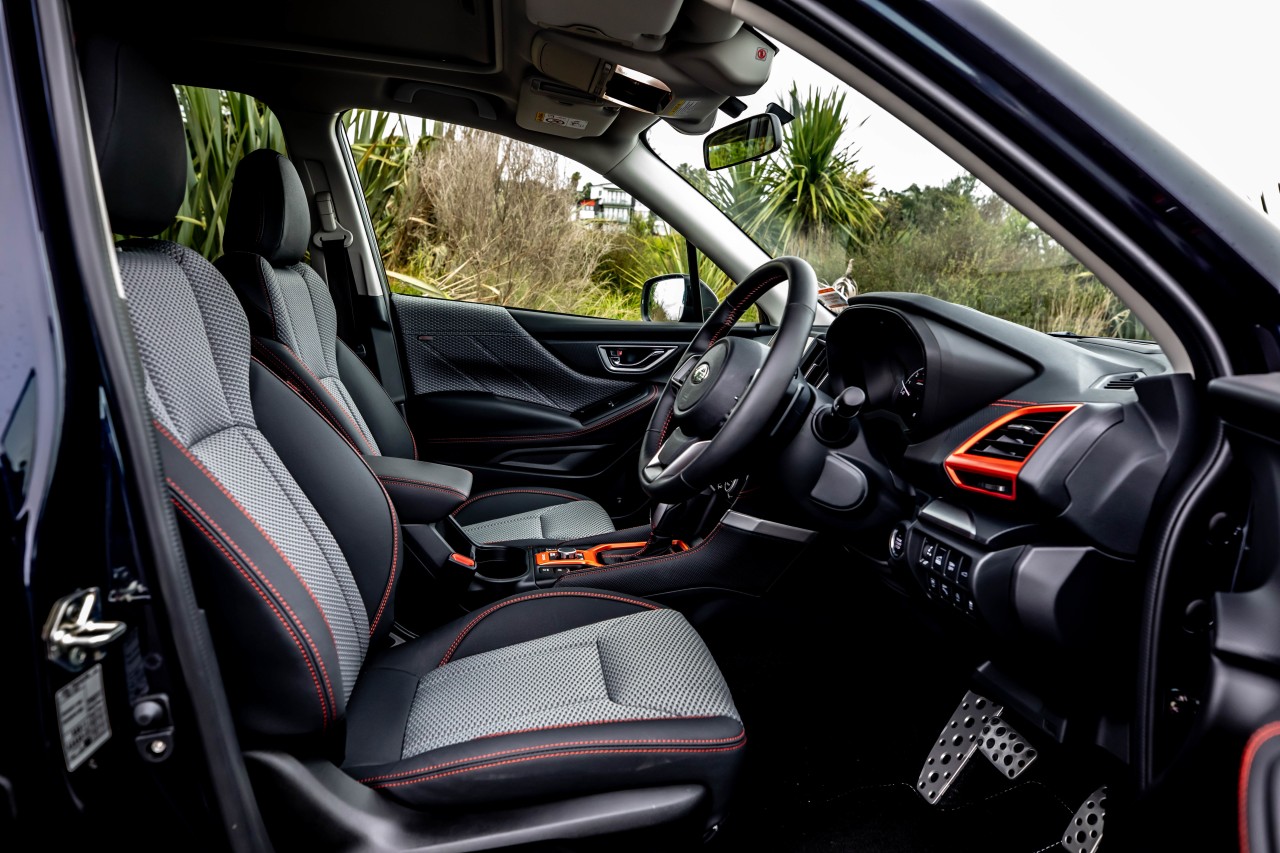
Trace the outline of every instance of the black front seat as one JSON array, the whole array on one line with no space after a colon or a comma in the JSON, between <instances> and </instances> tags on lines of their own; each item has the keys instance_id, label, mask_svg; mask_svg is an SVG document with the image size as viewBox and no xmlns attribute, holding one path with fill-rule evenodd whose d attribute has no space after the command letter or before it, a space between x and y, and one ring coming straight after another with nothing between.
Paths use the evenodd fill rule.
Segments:
<instances>
[{"instance_id":1,"label":"black front seat","mask_svg":"<svg viewBox=\"0 0 1280 853\"><path fill-rule=\"evenodd\" d=\"M448 804L432 821L450 821L466 811L540 802L628 789L698 785L704 791L705 821L717 821L744 745L744 731L728 689L704 643L680 614L643 599L591 589L535 592L508 598L393 648L388 637L403 554L394 507L361 455L292 388L251 356L249 322L225 278L198 254L174 243L131 239L118 246L119 265L172 504L179 516L193 576L210 624L243 746L293 758L330 789L342 778L344 808L387 808L387 798L399 802L409 827L426 825L414 810ZM121 234L154 234L171 222L182 198L186 169L182 122L171 86L133 52L110 41L89 40L82 55L89 112L112 229ZM276 826L294 844L326 820L318 813L295 825Z\"/></svg>"},{"instance_id":2,"label":"black front seat","mask_svg":"<svg viewBox=\"0 0 1280 853\"><path fill-rule=\"evenodd\" d=\"M414 436L381 384L337 335L337 312L325 283L303 259L310 241L311 221L305 192L293 163L273 150L264 149L247 154L236 167L223 244L226 252L215 264L234 288L249 318L255 353L266 367L297 388L363 454L418 459ZM553 489L511 487L472 496L459 506L455 517L471 539L479 543L517 542L534 543L582 540L614 531L613 522L603 506L580 494Z\"/></svg>"}]
</instances>

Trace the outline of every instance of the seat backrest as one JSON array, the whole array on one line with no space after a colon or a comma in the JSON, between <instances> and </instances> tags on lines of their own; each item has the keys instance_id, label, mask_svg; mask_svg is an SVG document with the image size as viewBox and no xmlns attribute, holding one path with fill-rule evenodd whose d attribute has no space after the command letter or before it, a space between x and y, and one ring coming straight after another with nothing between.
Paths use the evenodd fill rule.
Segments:
<instances>
[{"instance_id":1,"label":"seat backrest","mask_svg":"<svg viewBox=\"0 0 1280 853\"><path fill-rule=\"evenodd\" d=\"M248 316L255 341L255 351L267 366L287 381L297 386L361 453L416 459L413 437L393 403L362 361L338 337L337 312L325 282L303 259L308 248L311 222L305 190L291 161L273 150L252 151L236 167L223 244L226 252L215 264L232 285Z\"/></svg>"},{"instance_id":2,"label":"seat backrest","mask_svg":"<svg viewBox=\"0 0 1280 853\"><path fill-rule=\"evenodd\" d=\"M389 608L400 559L398 527L390 501L359 455L298 395L251 358L248 321L224 276L197 253L168 241L129 240L117 247L120 275L146 381L146 389L172 502L178 512L197 591L207 611L230 698L243 732L251 736L310 738L336 728L371 643L386 632L392 622ZM114 232L152 234L169 225L181 202L187 169L156 169L156 158L181 164L187 149L173 88L133 51L111 41L89 40L81 53L96 152Z\"/></svg>"}]
</instances>

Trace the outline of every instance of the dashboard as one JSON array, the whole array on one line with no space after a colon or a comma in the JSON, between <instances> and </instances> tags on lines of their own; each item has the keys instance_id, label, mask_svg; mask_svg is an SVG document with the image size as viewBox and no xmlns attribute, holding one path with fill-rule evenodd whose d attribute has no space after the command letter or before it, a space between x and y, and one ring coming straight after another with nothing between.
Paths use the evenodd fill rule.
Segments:
<instances>
[{"instance_id":1,"label":"dashboard","mask_svg":"<svg viewBox=\"0 0 1280 853\"><path fill-rule=\"evenodd\" d=\"M1061 734L1069 708L1081 701L1063 689L1081 678L1122 678L1102 661L1126 623L1116 613L1135 613L1139 577L1135 561L1164 484L1177 476L1196 436L1186 414L1194 410L1191 377L1174 372L1156 343L1048 335L928 296L884 293L858 296L810 346L806 377L828 399L853 386L865 392L857 434L842 447L826 447L826 459L812 477L794 476L793 496L828 530L881 571L896 588L914 597L945 632L964 632L985 646L989 658L980 672L1004 698L1029 697L1020 710L1051 733ZM861 503L843 505L828 498L845 486L826 480L855 467L860 473ZM799 452L786 461L793 473L807 470ZM1097 720L1107 712L1095 706L1085 712Z\"/></svg>"}]
</instances>

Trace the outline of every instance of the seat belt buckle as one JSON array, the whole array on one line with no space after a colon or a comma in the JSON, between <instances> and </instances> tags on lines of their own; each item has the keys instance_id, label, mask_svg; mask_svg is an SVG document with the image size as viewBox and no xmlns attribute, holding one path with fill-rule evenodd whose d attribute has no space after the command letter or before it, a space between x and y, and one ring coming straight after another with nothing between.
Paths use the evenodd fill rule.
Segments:
<instances>
[{"instance_id":1,"label":"seat belt buckle","mask_svg":"<svg viewBox=\"0 0 1280 853\"><path fill-rule=\"evenodd\" d=\"M317 192L315 196L315 202L322 230L315 233L312 239L315 246L322 249L325 242L342 239L344 249L353 243L353 233L339 224L331 192L326 190Z\"/></svg>"}]
</instances>

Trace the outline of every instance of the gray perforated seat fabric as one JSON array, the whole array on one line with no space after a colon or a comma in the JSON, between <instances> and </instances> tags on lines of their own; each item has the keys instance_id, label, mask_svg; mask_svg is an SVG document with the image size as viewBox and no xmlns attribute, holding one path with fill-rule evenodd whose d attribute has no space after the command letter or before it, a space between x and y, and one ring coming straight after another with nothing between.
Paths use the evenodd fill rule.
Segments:
<instances>
[{"instance_id":1,"label":"gray perforated seat fabric","mask_svg":"<svg viewBox=\"0 0 1280 853\"><path fill-rule=\"evenodd\" d=\"M496 780L533 795L551 774L574 792L588 792L601 781L605 766L633 768L639 785L656 766L672 779L709 764L731 774L745 740L741 719L718 667L697 633L679 613L640 599L595 590L538 592L505 599L415 642L411 647L398 647L372 659L351 701L346 772L388 795L418 805L444 805L474 795ZM556 619L566 630L541 635L527 620L536 616ZM388 717L402 722L388 729Z\"/></svg>"},{"instance_id":2,"label":"gray perforated seat fabric","mask_svg":"<svg viewBox=\"0 0 1280 853\"><path fill-rule=\"evenodd\" d=\"M311 405L362 454L417 459L417 446L407 424L363 362L338 338L338 315L326 284L303 259L309 243L310 221L306 194L291 161L272 150L253 151L237 165L227 219L226 252L216 265L231 283L248 316L255 340L254 353L268 369L299 389ZM460 521L477 542L555 542L585 538L615 530L611 519L601 505L580 494L549 500L550 490L502 489L503 501L469 501L468 521ZM555 387L564 395L562 375ZM538 495L521 499L510 497L517 494ZM552 509L550 502L566 504Z\"/></svg>"}]
</instances>

